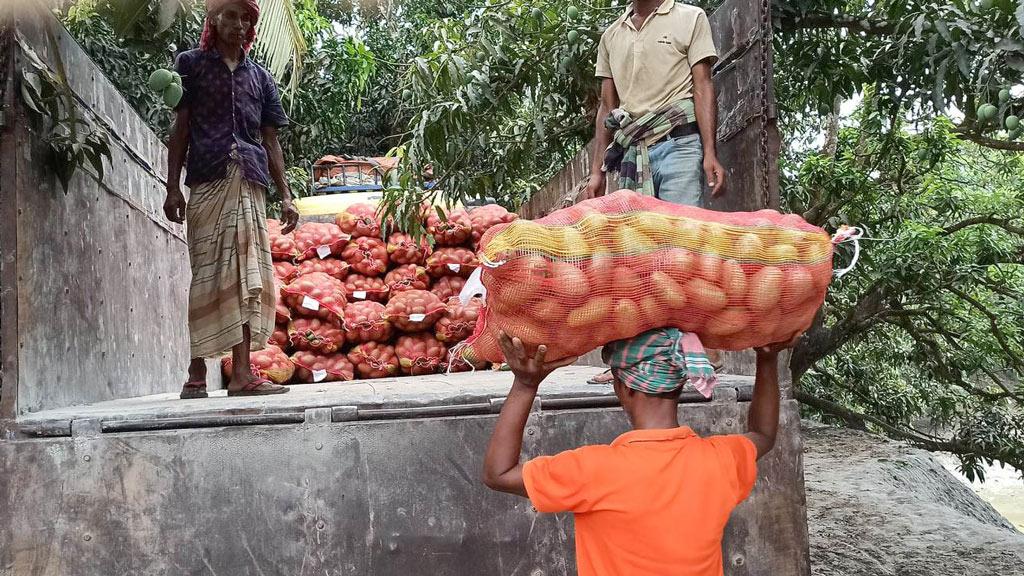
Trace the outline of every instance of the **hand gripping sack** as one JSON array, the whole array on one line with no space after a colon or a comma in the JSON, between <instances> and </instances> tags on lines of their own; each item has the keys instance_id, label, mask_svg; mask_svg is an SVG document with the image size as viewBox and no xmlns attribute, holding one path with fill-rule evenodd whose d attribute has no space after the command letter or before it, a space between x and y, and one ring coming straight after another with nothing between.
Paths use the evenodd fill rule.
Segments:
<instances>
[{"instance_id":1,"label":"hand gripping sack","mask_svg":"<svg viewBox=\"0 0 1024 576\"><path fill-rule=\"evenodd\" d=\"M520 337L529 345L548 344L551 359L584 353L610 341L627 338L656 327L671 326L697 333L708 348L738 350L786 340L808 327L823 300L832 275L832 241L827 233L796 216L769 211L724 213L668 203L627 190L557 211L536 221L521 220L493 227L481 240L482 282L486 289L486 305L472 337L467 342L466 357L495 361L502 360L496 338L500 329Z\"/></svg>"}]
</instances>

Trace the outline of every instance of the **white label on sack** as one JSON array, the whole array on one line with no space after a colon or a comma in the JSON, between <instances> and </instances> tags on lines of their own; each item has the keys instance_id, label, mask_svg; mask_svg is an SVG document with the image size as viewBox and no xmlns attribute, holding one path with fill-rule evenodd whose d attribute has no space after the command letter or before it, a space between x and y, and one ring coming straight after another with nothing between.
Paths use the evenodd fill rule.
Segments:
<instances>
[{"instance_id":1,"label":"white label on sack","mask_svg":"<svg viewBox=\"0 0 1024 576\"><path fill-rule=\"evenodd\" d=\"M447 264L447 266L450 270L457 273L460 271L461 265L457 263L451 263Z\"/></svg>"},{"instance_id":2,"label":"white label on sack","mask_svg":"<svg viewBox=\"0 0 1024 576\"><path fill-rule=\"evenodd\" d=\"M324 380L327 376L327 370L313 370L312 372L313 382L320 382Z\"/></svg>"},{"instance_id":3,"label":"white label on sack","mask_svg":"<svg viewBox=\"0 0 1024 576\"><path fill-rule=\"evenodd\" d=\"M331 247L328 245L320 245L316 251L318 256L323 259L330 255L332 251Z\"/></svg>"},{"instance_id":4,"label":"white label on sack","mask_svg":"<svg viewBox=\"0 0 1024 576\"><path fill-rule=\"evenodd\" d=\"M304 296L301 306L314 311L318 311L320 308L320 302L308 296Z\"/></svg>"},{"instance_id":5,"label":"white label on sack","mask_svg":"<svg viewBox=\"0 0 1024 576\"><path fill-rule=\"evenodd\" d=\"M471 298L475 296L481 296L486 297L486 289L481 281L482 268L477 268L469 277L459 295L460 302L464 306L468 304Z\"/></svg>"},{"instance_id":6,"label":"white label on sack","mask_svg":"<svg viewBox=\"0 0 1024 576\"><path fill-rule=\"evenodd\" d=\"M353 298L358 299L365 299L367 294L366 291L354 291L352 294Z\"/></svg>"},{"instance_id":7,"label":"white label on sack","mask_svg":"<svg viewBox=\"0 0 1024 576\"><path fill-rule=\"evenodd\" d=\"M426 316L427 315L420 313L416 313L418 314L413 314L409 315L409 320L413 322L419 322L425 320Z\"/></svg>"}]
</instances>

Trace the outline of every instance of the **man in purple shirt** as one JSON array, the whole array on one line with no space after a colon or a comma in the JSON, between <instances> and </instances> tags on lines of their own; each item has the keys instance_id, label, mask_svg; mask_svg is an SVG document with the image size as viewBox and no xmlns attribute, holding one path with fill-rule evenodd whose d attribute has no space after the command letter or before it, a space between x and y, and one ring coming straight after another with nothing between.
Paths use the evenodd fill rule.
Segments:
<instances>
[{"instance_id":1,"label":"man in purple shirt","mask_svg":"<svg viewBox=\"0 0 1024 576\"><path fill-rule=\"evenodd\" d=\"M207 398L205 359L232 353L232 373L227 395L278 394L289 390L251 373L249 351L264 349L274 329L276 296L265 214L265 194L271 179L282 196L282 218L285 234L294 228L298 219L284 175L284 161L276 130L289 124L276 87L269 73L246 56L254 39L259 10L256 0L207 0L207 18L199 49L180 54L175 66L182 79L185 94L176 109L176 119L169 143L167 196L163 210L173 222L187 221L187 236L192 274L189 296L189 323L191 360L181 398ZM187 204L180 187L182 164L187 155L186 184L191 191Z\"/></svg>"}]
</instances>

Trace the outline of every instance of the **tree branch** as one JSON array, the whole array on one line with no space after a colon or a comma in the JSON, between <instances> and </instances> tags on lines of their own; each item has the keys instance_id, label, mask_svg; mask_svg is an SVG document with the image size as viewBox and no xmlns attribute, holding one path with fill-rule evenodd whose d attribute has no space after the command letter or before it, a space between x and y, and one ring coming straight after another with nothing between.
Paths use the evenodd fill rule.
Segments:
<instances>
[{"instance_id":1,"label":"tree branch","mask_svg":"<svg viewBox=\"0 0 1024 576\"><path fill-rule=\"evenodd\" d=\"M797 388L795 395L798 401L819 411L830 414L839 418L853 427L862 426L865 421L877 426L892 437L909 441L928 450L935 451L943 451L958 454L978 456L1007 463L1019 470L1024 470L1024 461L1013 459L1007 459L1005 453L992 452L977 446L954 440L936 440L898 428L876 417L854 411L833 402L818 397Z\"/></svg>"},{"instance_id":2,"label":"tree branch","mask_svg":"<svg viewBox=\"0 0 1024 576\"><path fill-rule=\"evenodd\" d=\"M866 16L850 16L823 14L789 14L783 13L778 19L782 30L788 32L803 29L845 29L855 32L862 32L873 35L888 35L894 33L897 24L881 20L874 20Z\"/></svg>"},{"instance_id":3,"label":"tree branch","mask_svg":"<svg viewBox=\"0 0 1024 576\"><path fill-rule=\"evenodd\" d=\"M1011 348L998 324L998 316L992 312L983 304L964 292L954 287L948 286L947 290L961 298L988 318L994 336L1005 353L1019 370L1024 370L1024 362Z\"/></svg>"},{"instance_id":4,"label":"tree branch","mask_svg":"<svg viewBox=\"0 0 1024 576\"><path fill-rule=\"evenodd\" d=\"M949 235L968 227L976 225L986 224L1000 227L1009 232L1020 235L1024 235L1024 227L1018 226L1014 224L1012 219L998 218L992 215L980 216L967 219L945 228L942 235Z\"/></svg>"},{"instance_id":5,"label":"tree branch","mask_svg":"<svg viewBox=\"0 0 1024 576\"><path fill-rule=\"evenodd\" d=\"M972 127L960 126L952 131L962 138L988 148L1011 151L1024 151L1024 142L1019 142L993 138L985 136L973 131Z\"/></svg>"}]
</instances>

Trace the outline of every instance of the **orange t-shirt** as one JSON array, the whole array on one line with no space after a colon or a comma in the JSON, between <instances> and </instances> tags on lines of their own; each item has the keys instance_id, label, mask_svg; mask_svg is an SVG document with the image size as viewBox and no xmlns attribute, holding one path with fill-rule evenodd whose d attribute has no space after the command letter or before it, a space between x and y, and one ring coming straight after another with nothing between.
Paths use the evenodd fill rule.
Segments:
<instances>
[{"instance_id":1,"label":"orange t-shirt","mask_svg":"<svg viewBox=\"0 0 1024 576\"><path fill-rule=\"evenodd\" d=\"M687 426L672 429L634 430L621 435L610 445L593 445L531 460L524 465L523 476L528 495L537 510L548 513L573 511L575 518L578 576L648 575L699 576L723 576L721 538L732 509L748 496L756 480L756 447L743 435L699 437Z\"/></svg>"}]
</instances>

